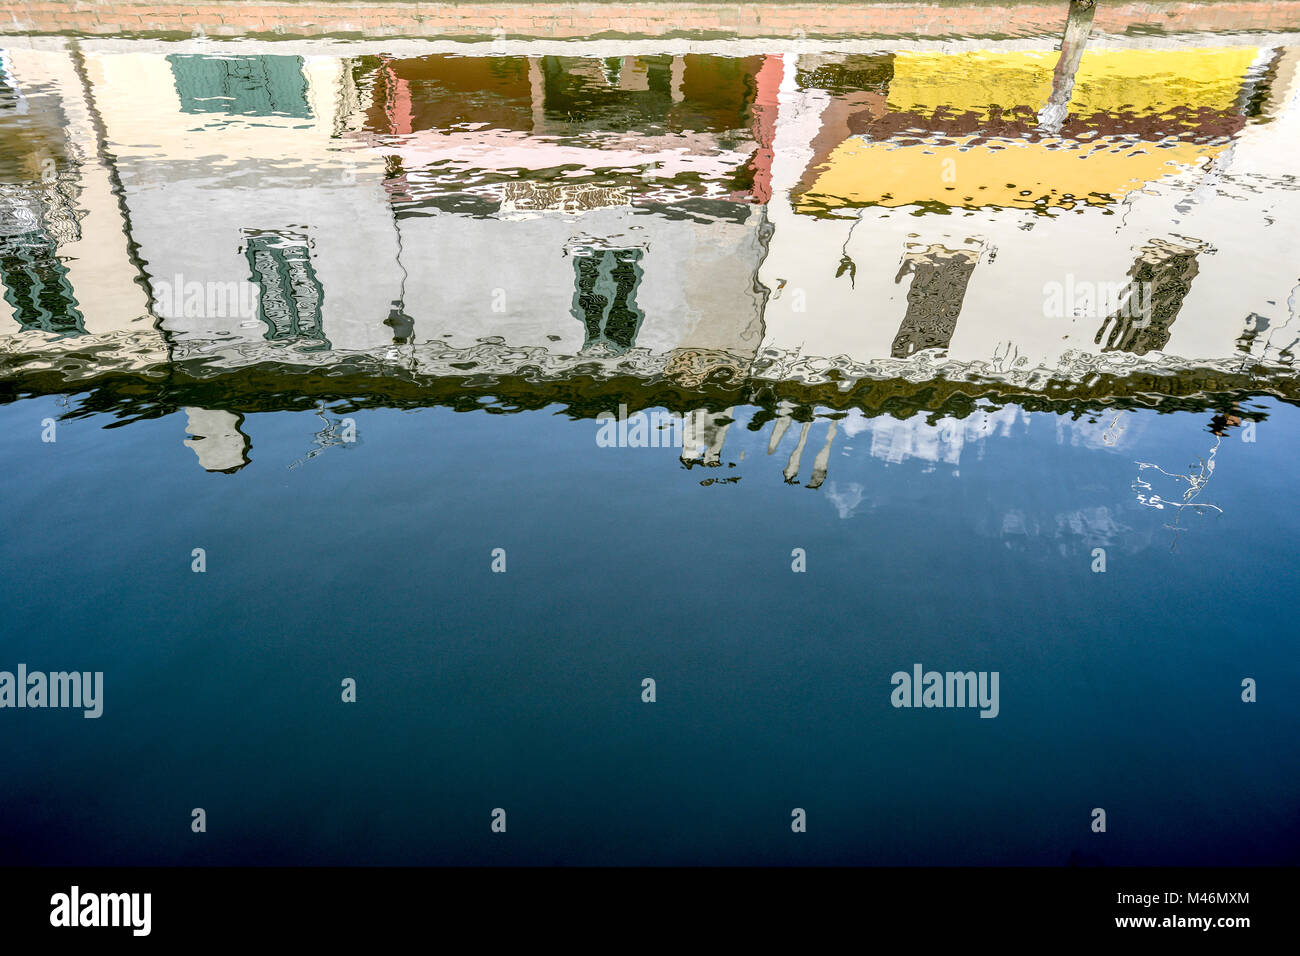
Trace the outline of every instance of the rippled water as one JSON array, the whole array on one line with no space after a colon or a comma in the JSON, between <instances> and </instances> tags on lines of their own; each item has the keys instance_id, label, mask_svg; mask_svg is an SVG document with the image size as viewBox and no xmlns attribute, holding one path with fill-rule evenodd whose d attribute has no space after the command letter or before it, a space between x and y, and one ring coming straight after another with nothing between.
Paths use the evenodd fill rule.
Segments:
<instances>
[{"instance_id":1,"label":"rippled water","mask_svg":"<svg viewBox=\"0 0 1300 956\"><path fill-rule=\"evenodd\" d=\"M1297 400L1300 47L1292 34L1115 35L1074 17L1059 36L969 40L498 40L489 44L317 40L0 37L0 448L6 602L0 669L103 671L104 715L0 708L0 857L9 862L538 863L1275 863L1300 861L1294 600ZM965 708L893 707L891 676L925 670L999 672L996 719ZM509 812L508 841L488 829L496 807ZM808 833L790 832L794 807L808 810ZM190 832L194 807L207 810L208 833Z\"/></svg>"}]
</instances>

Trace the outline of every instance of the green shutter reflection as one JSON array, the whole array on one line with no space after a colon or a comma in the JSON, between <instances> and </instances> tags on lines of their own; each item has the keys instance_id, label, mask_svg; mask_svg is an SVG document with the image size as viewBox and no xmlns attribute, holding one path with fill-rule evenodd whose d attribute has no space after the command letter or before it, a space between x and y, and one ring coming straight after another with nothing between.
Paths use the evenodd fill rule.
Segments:
<instances>
[{"instance_id":1,"label":"green shutter reflection","mask_svg":"<svg viewBox=\"0 0 1300 956\"><path fill-rule=\"evenodd\" d=\"M635 302L635 293L643 274L639 262L642 256L640 248L610 250L581 248L574 251L574 263L576 287L571 312L584 326L586 331L584 349L601 348L619 354L632 348L644 315Z\"/></svg>"},{"instance_id":2,"label":"green shutter reflection","mask_svg":"<svg viewBox=\"0 0 1300 956\"><path fill-rule=\"evenodd\" d=\"M33 230L0 240L0 279L4 286L4 300L14 308L18 320L24 330L38 330L64 335L85 334L84 321L67 275L67 269L57 257L57 246L54 240L42 230Z\"/></svg>"},{"instance_id":3,"label":"green shutter reflection","mask_svg":"<svg viewBox=\"0 0 1300 956\"><path fill-rule=\"evenodd\" d=\"M332 346L324 334L322 313L323 291L310 260L308 241L305 236L271 232L248 234L246 252L252 272L252 281L259 286L259 317L267 327L264 338L274 341L292 341L300 343L302 351L325 351Z\"/></svg>"},{"instance_id":4,"label":"green shutter reflection","mask_svg":"<svg viewBox=\"0 0 1300 956\"><path fill-rule=\"evenodd\" d=\"M172 68L183 113L224 113L232 115L311 118L301 57L280 55L216 56L197 54L175 54L167 56Z\"/></svg>"}]
</instances>

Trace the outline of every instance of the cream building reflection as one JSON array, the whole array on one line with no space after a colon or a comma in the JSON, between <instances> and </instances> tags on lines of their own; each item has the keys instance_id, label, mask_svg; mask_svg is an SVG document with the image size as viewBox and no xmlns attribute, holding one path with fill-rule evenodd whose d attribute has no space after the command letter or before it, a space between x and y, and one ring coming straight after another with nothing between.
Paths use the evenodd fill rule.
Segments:
<instances>
[{"instance_id":1,"label":"cream building reflection","mask_svg":"<svg viewBox=\"0 0 1300 956\"><path fill-rule=\"evenodd\" d=\"M170 298L155 294L155 309L178 360L196 354L235 365L248 361L250 347L261 346L292 362L295 356L380 348L392 340L382 322L401 284L397 233L387 203L383 158L347 148L337 137L340 110L350 95L347 59L328 55L246 52L240 48L106 41L86 53L86 66L132 218L132 233L156 294L162 284L195 283L208 290L252 281L261 292L252 316L230 307L178 312Z\"/></svg>"},{"instance_id":2,"label":"cream building reflection","mask_svg":"<svg viewBox=\"0 0 1300 956\"><path fill-rule=\"evenodd\" d=\"M249 463L250 439L242 430L243 417L226 411L188 407L183 410L187 418L186 431L189 436L183 443L196 453L200 465L205 471L214 472L233 473Z\"/></svg>"},{"instance_id":3,"label":"cream building reflection","mask_svg":"<svg viewBox=\"0 0 1300 956\"><path fill-rule=\"evenodd\" d=\"M63 39L25 45L8 41L0 54L0 257L0 283L4 284L0 318L0 351L24 355L24 368L35 370L62 367L75 379L79 373L67 362L90 345L108 345L104 360L125 368L153 368L169 360L165 340L154 327L139 268L133 260L129 216L116 195L116 169L103 152L92 89Z\"/></svg>"}]
</instances>

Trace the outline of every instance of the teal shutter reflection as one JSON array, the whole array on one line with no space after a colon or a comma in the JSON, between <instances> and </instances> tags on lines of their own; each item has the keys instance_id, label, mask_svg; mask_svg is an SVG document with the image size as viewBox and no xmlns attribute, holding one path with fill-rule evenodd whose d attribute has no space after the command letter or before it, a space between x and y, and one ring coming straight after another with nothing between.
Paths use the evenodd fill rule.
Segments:
<instances>
[{"instance_id":1,"label":"teal shutter reflection","mask_svg":"<svg viewBox=\"0 0 1300 956\"><path fill-rule=\"evenodd\" d=\"M84 321L63 263L57 256L57 243L43 230L38 229L0 239L0 281L4 282L4 300L14 308L18 321L24 330L38 330L64 335L79 335L85 333Z\"/></svg>"},{"instance_id":2,"label":"teal shutter reflection","mask_svg":"<svg viewBox=\"0 0 1300 956\"><path fill-rule=\"evenodd\" d=\"M265 338L274 341L297 341L308 351L328 350L331 346L324 334L322 313L323 291L312 266L307 237L265 232L250 234L247 238L246 254L252 271L252 280L259 288L259 318L266 326Z\"/></svg>"},{"instance_id":3,"label":"teal shutter reflection","mask_svg":"<svg viewBox=\"0 0 1300 956\"><path fill-rule=\"evenodd\" d=\"M215 56L199 54L174 54L169 57L183 113L220 113L249 116L280 116L311 118L312 114L307 97L307 84L302 71L302 57L281 55Z\"/></svg>"},{"instance_id":4,"label":"teal shutter reflection","mask_svg":"<svg viewBox=\"0 0 1300 956\"><path fill-rule=\"evenodd\" d=\"M581 249L574 251L575 289L571 312L584 325L585 331L584 349L601 346L617 354L632 349L644 315L636 303L636 290L644 273L640 265L642 250L634 248L613 250Z\"/></svg>"}]
</instances>

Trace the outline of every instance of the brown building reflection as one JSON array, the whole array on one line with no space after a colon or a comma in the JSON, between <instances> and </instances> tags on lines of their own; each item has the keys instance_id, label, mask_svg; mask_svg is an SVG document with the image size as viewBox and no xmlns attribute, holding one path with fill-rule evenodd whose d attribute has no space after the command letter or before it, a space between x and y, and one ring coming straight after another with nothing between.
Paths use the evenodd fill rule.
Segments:
<instances>
[{"instance_id":1,"label":"brown building reflection","mask_svg":"<svg viewBox=\"0 0 1300 956\"><path fill-rule=\"evenodd\" d=\"M936 243L923 250L906 252L895 282L900 282L905 275L911 274L913 279L907 295L907 311L891 348L891 357L905 358L918 351L934 348L947 348L954 333L969 280L978 260L978 252L970 249L950 249Z\"/></svg>"},{"instance_id":2,"label":"brown building reflection","mask_svg":"<svg viewBox=\"0 0 1300 956\"><path fill-rule=\"evenodd\" d=\"M1105 319L1094 340L1105 352L1118 351L1140 356L1164 349L1169 340L1172 327L1199 271L1197 257L1208 248L1202 243L1189 244L1155 238L1145 246L1129 272L1130 280L1120 297L1124 305Z\"/></svg>"}]
</instances>

